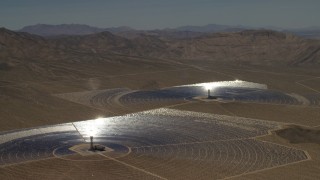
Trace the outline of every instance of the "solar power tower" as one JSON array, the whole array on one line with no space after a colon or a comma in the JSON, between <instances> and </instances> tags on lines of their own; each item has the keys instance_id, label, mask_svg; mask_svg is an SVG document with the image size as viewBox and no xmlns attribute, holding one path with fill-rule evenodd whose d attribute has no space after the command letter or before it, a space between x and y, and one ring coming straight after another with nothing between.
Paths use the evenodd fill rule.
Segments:
<instances>
[{"instance_id":1,"label":"solar power tower","mask_svg":"<svg viewBox=\"0 0 320 180\"><path fill-rule=\"evenodd\" d=\"M93 141L93 136L90 136L90 150L94 150Z\"/></svg>"}]
</instances>

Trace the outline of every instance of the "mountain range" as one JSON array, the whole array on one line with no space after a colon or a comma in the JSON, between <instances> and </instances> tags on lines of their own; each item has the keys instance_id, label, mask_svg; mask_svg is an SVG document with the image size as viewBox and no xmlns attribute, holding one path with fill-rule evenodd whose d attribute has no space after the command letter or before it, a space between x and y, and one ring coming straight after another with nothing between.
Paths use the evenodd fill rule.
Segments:
<instances>
[{"instance_id":1,"label":"mountain range","mask_svg":"<svg viewBox=\"0 0 320 180\"><path fill-rule=\"evenodd\" d=\"M236 26L226 25L210 24L203 26L183 26L175 28L170 28L150 30L137 30L126 26L106 28L100 28L87 25L79 24L65 24L57 25L39 24L35 24L37 25L25 26L17 32L29 32L27 33L43 36L50 36L73 35L85 35L97 33L107 31L123 37L130 38L136 37L137 35L142 34L156 35L164 37L165 36L172 38L178 38L195 37L203 35L205 33L230 32L238 32L246 30L262 30L266 29L275 31L291 33L301 37L318 39L320 36L320 27L314 27L295 29L288 29L276 27L261 27L261 28L237 25Z\"/></svg>"},{"instance_id":2,"label":"mountain range","mask_svg":"<svg viewBox=\"0 0 320 180\"><path fill-rule=\"evenodd\" d=\"M45 72L52 62L59 64L62 68L70 67L85 66L87 62L88 64L105 62L112 63L108 66L134 65L135 60L128 61L128 59L134 59L138 57L146 60L150 63L167 63L167 60L175 61L196 60L215 62L230 64L263 65L290 66L294 65L298 66L309 65L315 66L320 64L320 41L316 40L305 39L291 34L267 30L248 30L237 32L209 33L200 34L195 37L181 38L169 38L168 36L162 37L160 33L156 36L151 34L137 34L132 38L126 38L106 31L85 35L69 35L50 37L44 37L23 32L16 32L3 28L0 31L0 71L10 71L21 68L25 71L32 69L37 71L37 73Z\"/></svg>"}]
</instances>

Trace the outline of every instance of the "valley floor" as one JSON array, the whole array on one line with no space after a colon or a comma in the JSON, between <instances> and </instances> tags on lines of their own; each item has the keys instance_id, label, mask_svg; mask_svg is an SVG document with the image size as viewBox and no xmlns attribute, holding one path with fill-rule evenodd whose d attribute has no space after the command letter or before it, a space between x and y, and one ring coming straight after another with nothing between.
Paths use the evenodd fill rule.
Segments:
<instances>
[{"instance_id":1,"label":"valley floor","mask_svg":"<svg viewBox=\"0 0 320 180\"><path fill-rule=\"evenodd\" d=\"M85 120L100 117L108 117L140 111L147 108L138 108L134 110L120 108L112 110L97 108L66 100L56 96L58 94L117 88L128 88L132 90L151 89L158 89L173 86L205 82L237 80L236 79L268 85L268 89L281 91L290 94L306 95L311 94L320 95L320 72L296 68L280 69L273 69L253 67L219 65L215 66L198 62L188 62L186 66L182 61L175 69L161 69L157 71L150 71L146 69L134 72L114 74L100 74L95 76L44 82L40 81L4 84L0 85L0 115L0 131L6 131ZM308 129L320 130L320 107L236 102L180 102L176 104L164 105L170 109L200 112L237 117L251 118L288 125L296 125ZM0 174L6 175L0 179L9 179L25 177L32 179L34 173L38 179L61 174L61 179L102 178L106 178L106 172L111 179L125 178L129 173L132 179L155 178L155 176L114 161L105 162L81 162L77 163L57 158L49 158L49 159L8 166L0 168ZM230 176L222 178L239 179L320 179L320 143L292 143L274 133L259 137L258 141L279 144L291 148L299 149L307 152L310 156L308 160L287 165L253 171ZM141 162L148 162L152 164L153 159L146 156L136 162L128 156L126 162L141 167ZM151 108L159 108L165 106L159 102ZM90 176L82 172L93 172ZM176 162L182 166L185 162ZM155 167L152 172L157 172Z\"/></svg>"}]
</instances>

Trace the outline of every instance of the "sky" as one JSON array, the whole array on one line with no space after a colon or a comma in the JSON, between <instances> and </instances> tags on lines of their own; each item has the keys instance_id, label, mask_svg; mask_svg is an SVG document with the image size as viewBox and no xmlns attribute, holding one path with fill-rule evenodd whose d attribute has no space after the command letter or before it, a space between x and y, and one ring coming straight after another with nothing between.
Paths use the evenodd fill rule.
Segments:
<instances>
[{"instance_id":1,"label":"sky","mask_svg":"<svg viewBox=\"0 0 320 180\"><path fill-rule=\"evenodd\" d=\"M105 28L109 27L128 26L138 29L155 29L170 28L188 25L202 25L211 24L234 25L242 25L254 27L269 27L298 28L316 26L320 26L320 0L0 0L0 27L5 27L13 30L17 30L27 25L42 24L68 24L72 23L79 24L85 24Z\"/></svg>"}]
</instances>

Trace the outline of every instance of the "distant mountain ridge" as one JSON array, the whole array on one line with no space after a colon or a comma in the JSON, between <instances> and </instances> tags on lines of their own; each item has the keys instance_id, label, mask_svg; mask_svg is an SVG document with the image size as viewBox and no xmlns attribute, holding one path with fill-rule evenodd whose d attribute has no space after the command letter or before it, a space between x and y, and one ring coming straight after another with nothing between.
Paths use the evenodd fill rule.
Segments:
<instances>
[{"instance_id":1,"label":"distant mountain ridge","mask_svg":"<svg viewBox=\"0 0 320 180\"><path fill-rule=\"evenodd\" d=\"M50 36L71 35L84 35L93 34L106 31L113 32L111 33L115 32L132 31L133 29L129 27L124 26L120 27L106 28L100 28L82 24L66 24L54 25L42 24L38 24L36 25L26 26L19 30L17 31L20 32L26 32L32 34L43 36Z\"/></svg>"},{"instance_id":2,"label":"distant mountain ridge","mask_svg":"<svg viewBox=\"0 0 320 180\"><path fill-rule=\"evenodd\" d=\"M296 35L307 38L314 39L320 39L320 28L319 26L317 27L311 27L296 29L285 30L286 32L290 32Z\"/></svg>"},{"instance_id":3,"label":"distant mountain ridge","mask_svg":"<svg viewBox=\"0 0 320 180\"><path fill-rule=\"evenodd\" d=\"M24 27L18 32L25 32L42 36L48 36L67 35L83 35L96 33L104 31L104 29L99 28L81 24L68 24L54 25L40 24L36 24L38 25L33 25Z\"/></svg>"},{"instance_id":4,"label":"distant mountain ridge","mask_svg":"<svg viewBox=\"0 0 320 180\"><path fill-rule=\"evenodd\" d=\"M170 28L151 30L138 30L125 26L106 28L100 28L82 24L63 24L57 25L41 24L32 25L23 27L22 29L18 30L18 32L25 32L42 36L48 36L71 35L84 35L97 33L107 31L117 34L118 33L120 34L124 32L145 33L147 34L154 33L158 34L171 33L171 34L181 32L197 33L197 34L201 33L224 32L235 32L250 29L249 27L239 26L220 25L214 24L210 24L203 26L183 26L176 28Z\"/></svg>"},{"instance_id":5,"label":"distant mountain ridge","mask_svg":"<svg viewBox=\"0 0 320 180\"><path fill-rule=\"evenodd\" d=\"M211 33L216 32L233 32L245 30L249 29L253 29L252 28L238 25L238 26L223 25L213 24L207 24L209 25L199 26L183 26L176 28L175 28L171 30L178 31L183 31L200 32L204 32L202 33L209 32Z\"/></svg>"},{"instance_id":6,"label":"distant mountain ridge","mask_svg":"<svg viewBox=\"0 0 320 180\"><path fill-rule=\"evenodd\" d=\"M84 35L93 34L105 31L108 31L120 36L128 38L133 38L139 36L140 34L151 35L159 36L169 38L189 38L201 36L205 33L232 32L238 32L246 30L261 30L266 29L278 31L283 32L287 32L292 33L299 36L307 38L312 38L316 39L320 38L320 27L314 27L294 29L288 29L276 27L253 27L238 25L234 26L228 25L210 24L202 26L183 26L175 28L170 28L151 30L137 30L130 27L125 26L106 28L100 28L82 24L65 24L57 25L39 24L27 26L17 31L20 32L26 32L32 34L43 36L50 36L73 35Z\"/></svg>"},{"instance_id":7,"label":"distant mountain ridge","mask_svg":"<svg viewBox=\"0 0 320 180\"><path fill-rule=\"evenodd\" d=\"M239 32L206 33L197 35L196 37L170 39L156 36L152 33L161 33L164 31L155 31L150 34L140 34L131 38L125 38L106 31L87 35L58 36L53 38L46 38L39 36L26 33L14 32L3 28L0 31L0 61L9 64L2 66L5 67L16 62L21 62L25 59L39 59L41 62L46 61L62 61L64 58L66 62L75 60L80 61L85 57L84 61L100 59L102 57L107 58L111 55L131 56L155 59L197 60L204 60L228 63L284 66L289 65L305 65L307 64L320 65L320 41L303 39L293 35L269 30L247 30Z\"/></svg>"},{"instance_id":8,"label":"distant mountain ridge","mask_svg":"<svg viewBox=\"0 0 320 180\"><path fill-rule=\"evenodd\" d=\"M107 72L111 75L121 72L126 73L130 71L138 72L142 68L148 69L149 71L163 69L187 68L194 67L190 62L199 63L205 66L209 64L237 65L246 67L253 66L275 67L280 68L290 67L315 68L320 67L320 41L304 39L293 35L279 32L263 30L249 30L238 32L210 33L206 33L196 37L177 39L169 39L151 35L141 34L130 39L122 37L106 31L87 35L57 36L49 38L22 32L14 32L0 27L0 83L38 81L42 82L56 80L81 78L89 75L94 76Z\"/></svg>"}]
</instances>

